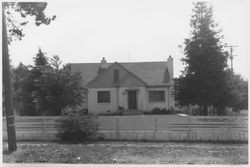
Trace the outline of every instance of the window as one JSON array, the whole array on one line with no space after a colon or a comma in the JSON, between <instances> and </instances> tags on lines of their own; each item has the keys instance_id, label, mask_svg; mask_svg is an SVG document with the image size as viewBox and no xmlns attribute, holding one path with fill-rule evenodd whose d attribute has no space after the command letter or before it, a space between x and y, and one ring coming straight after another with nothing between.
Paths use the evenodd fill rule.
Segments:
<instances>
[{"instance_id":1,"label":"window","mask_svg":"<svg viewBox=\"0 0 250 167\"><path fill-rule=\"evenodd\" d=\"M100 103L110 103L110 91L98 91L97 94L97 102Z\"/></svg>"},{"instance_id":2,"label":"window","mask_svg":"<svg viewBox=\"0 0 250 167\"><path fill-rule=\"evenodd\" d=\"M149 102L165 102L165 91L149 91Z\"/></svg>"},{"instance_id":3,"label":"window","mask_svg":"<svg viewBox=\"0 0 250 167\"><path fill-rule=\"evenodd\" d=\"M116 69L112 72L114 72L114 82L119 82L119 70Z\"/></svg>"}]
</instances>

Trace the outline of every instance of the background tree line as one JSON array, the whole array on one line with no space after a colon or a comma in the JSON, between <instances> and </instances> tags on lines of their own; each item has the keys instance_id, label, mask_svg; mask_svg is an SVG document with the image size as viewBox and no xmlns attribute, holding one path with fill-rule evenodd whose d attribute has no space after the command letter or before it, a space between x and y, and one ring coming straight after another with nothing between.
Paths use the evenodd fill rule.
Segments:
<instances>
[{"instance_id":1,"label":"background tree line","mask_svg":"<svg viewBox=\"0 0 250 167\"><path fill-rule=\"evenodd\" d=\"M75 108L83 102L84 98L83 96L85 89L82 83L82 78L80 73L72 73L71 70L70 65L64 65L60 68L62 62L58 56L56 55L49 59L43 51L39 48L38 52L33 59L34 65L25 66L24 64L20 63L18 67L12 68L13 88L13 100L15 112L19 115L27 115L32 116L47 115L52 116L61 115L62 110L69 107L71 108Z\"/></svg>"}]
</instances>

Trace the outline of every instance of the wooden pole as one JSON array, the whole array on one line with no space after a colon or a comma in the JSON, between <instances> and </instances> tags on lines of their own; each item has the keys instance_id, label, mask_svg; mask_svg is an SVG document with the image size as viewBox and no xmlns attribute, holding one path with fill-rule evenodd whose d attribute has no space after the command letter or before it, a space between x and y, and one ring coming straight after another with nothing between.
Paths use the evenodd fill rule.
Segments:
<instances>
[{"instance_id":1,"label":"wooden pole","mask_svg":"<svg viewBox=\"0 0 250 167\"><path fill-rule=\"evenodd\" d=\"M8 144L8 148L9 152L11 152L16 151L17 147L16 142L16 138L15 123L14 119L15 119L14 115L13 106L13 102L11 93L12 89L10 69L9 59L8 46L7 33L5 17L5 11L4 2L2 2L2 53L3 81L4 101L3 105L5 109L7 126Z\"/></svg>"},{"instance_id":2,"label":"wooden pole","mask_svg":"<svg viewBox=\"0 0 250 167\"><path fill-rule=\"evenodd\" d=\"M158 130L157 122L157 118L155 118L154 121L155 127L154 125L155 129L155 132L159 131Z\"/></svg>"}]
</instances>

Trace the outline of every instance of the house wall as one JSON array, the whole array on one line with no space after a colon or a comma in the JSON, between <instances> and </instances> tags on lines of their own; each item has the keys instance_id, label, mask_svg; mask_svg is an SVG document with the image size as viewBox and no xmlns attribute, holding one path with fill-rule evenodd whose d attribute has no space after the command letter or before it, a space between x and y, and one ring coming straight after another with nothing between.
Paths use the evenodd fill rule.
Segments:
<instances>
[{"instance_id":1,"label":"house wall","mask_svg":"<svg viewBox=\"0 0 250 167\"><path fill-rule=\"evenodd\" d=\"M174 106L174 99L172 95L172 87L166 86L145 87L145 83L125 69L120 65L115 63L109 68L101 75L88 85L88 107L89 113L97 114L98 113L104 113L108 111L114 112L119 110L119 105L125 109L128 109L128 90L136 90L137 94L137 109L144 111L151 111L154 107L170 109ZM165 90L165 102L149 102L148 92L151 90ZM111 103L97 103L97 91L111 91ZM113 82L114 80L113 70L119 70L119 74L120 82ZM170 60L167 61L171 64ZM170 70L171 74L173 72ZM172 76L170 79L172 80Z\"/></svg>"},{"instance_id":2,"label":"house wall","mask_svg":"<svg viewBox=\"0 0 250 167\"><path fill-rule=\"evenodd\" d=\"M117 109L117 93L116 88L89 88L88 91L88 112L94 114L100 113L104 113L108 111L116 111ZM109 91L111 92L110 97L110 103L98 103L97 100L97 92L99 91Z\"/></svg>"},{"instance_id":3,"label":"house wall","mask_svg":"<svg viewBox=\"0 0 250 167\"><path fill-rule=\"evenodd\" d=\"M137 106L138 110L145 110L146 108L146 88L144 87L120 87L118 88L89 88L88 95L88 109L89 113L95 114L100 113L104 113L108 111L108 110L112 112L117 111L118 111L118 106L120 106L124 108L124 109L128 109L128 95L127 90L137 90ZM110 96L111 100L110 103L98 103L97 100L97 92L100 91L109 91L111 92ZM118 91L118 96L117 94Z\"/></svg>"},{"instance_id":4,"label":"house wall","mask_svg":"<svg viewBox=\"0 0 250 167\"><path fill-rule=\"evenodd\" d=\"M147 88L146 91L146 96L145 100L146 104L146 109L147 111L151 111L152 109L156 107L161 108L171 109L171 107L174 107L174 99L172 95L171 94L171 88L167 87L150 87L152 88ZM149 102L149 91L153 91L154 90L158 90L165 91L165 102Z\"/></svg>"},{"instance_id":5,"label":"house wall","mask_svg":"<svg viewBox=\"0 0 250 167\"><path fill-rule=\"evenodd\" d=\"M174 100L168 87L154 87L150 88L142 87L119 87L117 88L89 88L88 95L88 107L89 113L95 114L100 113L104 113L108 111L108 110L112 112L118 111L118 106L120 106L124 108L124 109L128 109L128 90L136 90L137 92L137 108L138 110L147 111L151 111L152 109L156 107L161 108L171 109L171 107L174 107ZM165 92L165 102L149 102L149 94L148 92L152 90L164 90ZM111 92L110 96L111 100L110 103L98 103L97 100L97 92L100 91L109 91Z\"/></svg>"},{"instance_id":6,"label":"house wall","mask_svg":"<svg viewBox=\"0 0 250 167\"><path fill-rule=\"evenodd\" d=\"M126 90L136 90L137 92L137 109L140 110L145 110L146 108L146 88L144 87L120 87L119 90L119 106L123 107L124 109L128 109L128 91Z\"/></svg>"}]
</instances>

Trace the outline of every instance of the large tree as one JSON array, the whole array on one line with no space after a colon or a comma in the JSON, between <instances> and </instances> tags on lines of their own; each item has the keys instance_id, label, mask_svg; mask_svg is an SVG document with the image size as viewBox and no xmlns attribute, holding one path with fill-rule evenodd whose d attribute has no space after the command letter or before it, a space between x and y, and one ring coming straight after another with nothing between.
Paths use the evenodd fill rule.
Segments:
<instances>
[{"instance_id":1,"label":"large tree","mask_svg":"<svg viewBox=\"0 0 250 167\"><path fill-rule=\"evenodd\" d=\"M10 152L15 151L16 149L16 137L14 119L13 104L11 91L12 87L11 81L10 68L8 46L13 39L17 39L21 40L24 35L22 31L22 27L29 22L27 21L19 22L15 17L15 13L19 13L24 19L27 16L35 16L35 21L36 25L45 24L49 24L51 20L55 19L55 15L52 19L45 16L44 11L48 4L44 2L2 2L2 53L3 59L2 63L3 67L3 97L4 101L3 102L3 106L6 112L8 141L8 148Z\"/></svg>"},{"instance_id":2,"label":"large tree","mask_svg":"<svg viewBox=\"0 0 250 167\"><path fill-rule=\"evenodd\" d=\"M205 2L198 2L194 4L193 13L190 24L192 29L189 38L184 40L184 50L185 58L182 59L182 62L186 65L185 69L179 79L179 86L178 91L176 94L177 99L181 105L196 105L200 106L203 110L203 115L207 115L207 106L213 106L220 111L227 105L230 98L228 82L227 81L227 54L224 52L222 42L220 41L222 37L213 18L213 11L212 6L210 6Z\"/></svg>"},{"instance_id":3,"label":"large tree","mask_svg":"<svg viewBox=\"0 0 250 167\"><path fill-rule=\"evenodd\" d=\"M53 56L50 60L40 48L38 52L33 59L34 61L34 66L30 66L28 67L21 64L13 70L14 86L15 87L14 92L14 106L17 112L21 115L35 116L40 115L48 115L59 116L62 110L69 107L74 108L80 106L84 100L83 96L85 89L82 83L82 78L80 73L72 73L69 65L64 65L63 68L59 68L62 62L57 55Z\"/></svg>"},{"instance_id":4,"label":"large tree","mask_svg":"<svg viewBox=\"0 0 250 167\"><path fill-rule=\"evenodd\" d=\"M34 59L35 66L31 69L31 75L33 79L33 84L32 97L32 101L36 107L36 113L40 115L57 115L57 116L61 114L62 109L69 107L76 107L80 105L83 101L83 94L85 89L82 83L82 78L80 73L72 73L70 67L71 66L66 65L62 68L58 68L62 62L58 56L53 56L50 62L44 61L41 62L47 62L43 64L36 62L40 62L37 60L49 60L39 49L39 52Z\"/></svg>"}]
</instances>

